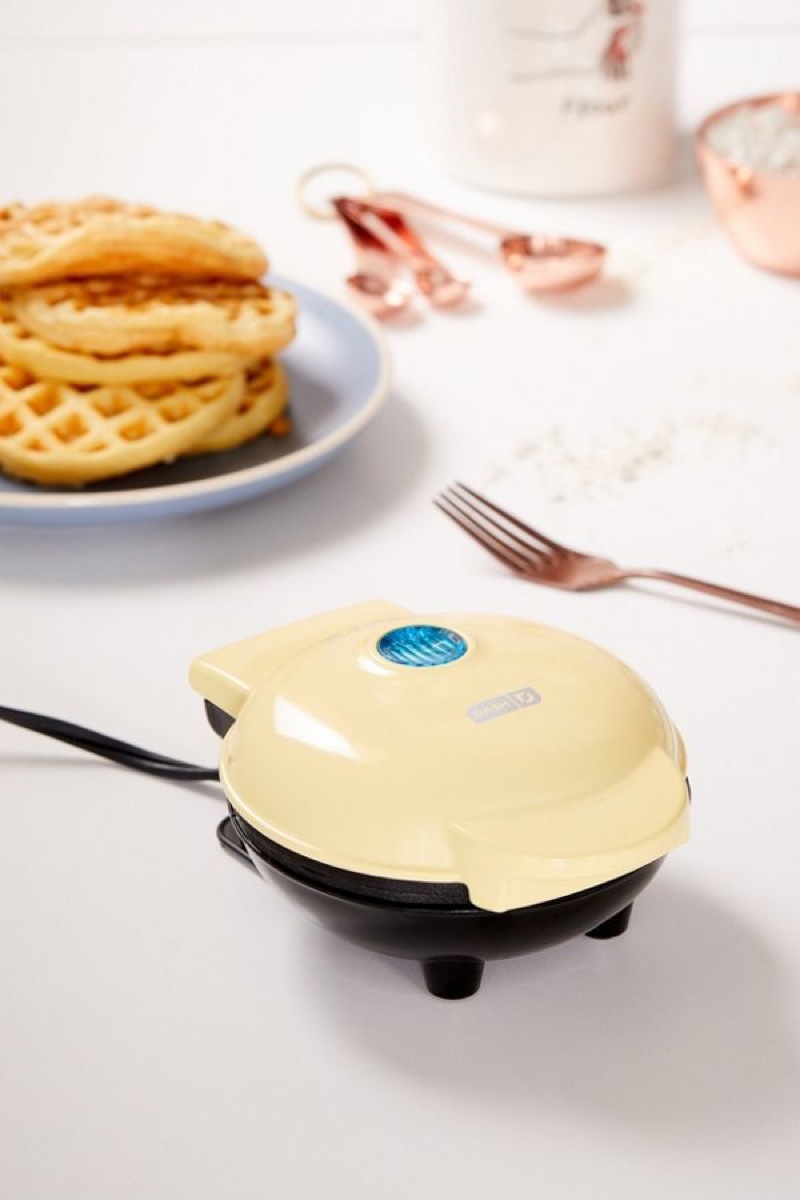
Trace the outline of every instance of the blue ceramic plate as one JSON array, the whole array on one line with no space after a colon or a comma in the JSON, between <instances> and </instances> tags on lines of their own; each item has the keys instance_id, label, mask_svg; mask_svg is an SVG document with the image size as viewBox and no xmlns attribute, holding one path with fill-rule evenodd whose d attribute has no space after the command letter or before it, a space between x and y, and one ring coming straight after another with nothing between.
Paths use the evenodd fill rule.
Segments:
<instances>
[{"instance_id":1,"label":"blue ceramic plate","mask_svg":"<svg viewBox=\"0 0 800 1200\"><path fill-rule=\"evenodd\" d=\"M42 487L0 477L0 521L21 523L72 524L152 518L199 511L232 504L275 490L318 468L354 438L377 413L388 388L387 356L382 336L374 323L326 296L290 280L271 278L270 283L294 293L299 305L298 337L281 357L289 378L293 434L283 438L262 437L237 450L151 467L121 478L77 489Z\"/></svg>"}]
</instances>

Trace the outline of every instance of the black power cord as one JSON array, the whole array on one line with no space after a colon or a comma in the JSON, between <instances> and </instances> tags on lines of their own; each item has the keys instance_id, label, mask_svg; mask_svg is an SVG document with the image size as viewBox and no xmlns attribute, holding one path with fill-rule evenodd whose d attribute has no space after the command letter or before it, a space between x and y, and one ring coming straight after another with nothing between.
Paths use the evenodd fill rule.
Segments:
<instances>
[{"instance_id":1,"label":"black power cord","mask_svg":"<svg viewBox=\"0 0 800 1200\"><path fill-rule=\"evenodd\" d=\"M153 752L76 724L51 717L0 705L0 720L63 742L121 765L141 772L169 779L187 782L207 781L219 782L218 769L205 768Z\"/></svg>"}]
</instances>

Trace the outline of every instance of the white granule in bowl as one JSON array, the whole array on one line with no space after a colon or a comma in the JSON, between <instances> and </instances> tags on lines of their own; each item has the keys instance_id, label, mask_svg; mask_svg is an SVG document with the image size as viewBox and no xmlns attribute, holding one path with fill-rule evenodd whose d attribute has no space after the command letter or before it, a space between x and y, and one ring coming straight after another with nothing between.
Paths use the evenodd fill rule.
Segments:
<instances>
[{"instance_id":1,"label":"white granule in bowl","mask_svg":"<svg viewBox=\"0 0 800 1200\"><path fill-rule=\"evenodd\" d=\"M706 140L715 151L737 164L757 170L800 176L800 111L796 111L785 104L777 101L773 103L745 104L711 124L706 133Z\"/></svg>"}]
</instances>

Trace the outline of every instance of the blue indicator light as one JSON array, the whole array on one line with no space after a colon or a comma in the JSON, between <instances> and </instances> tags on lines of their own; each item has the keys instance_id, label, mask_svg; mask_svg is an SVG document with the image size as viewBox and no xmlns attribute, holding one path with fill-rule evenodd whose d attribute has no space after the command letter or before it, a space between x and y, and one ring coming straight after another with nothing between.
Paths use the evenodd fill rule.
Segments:
<instances>
[{"instance_id":1,"label":"blue indicator light","mask_svg":"<svg viewBox=\"0 0 800 1200\"><path fill-rule=\"evenodd\" d=\"M392 630L383 635L378 642L377 648L380 655L391 662L401 665L415 667L430 667L448 664L459 659L466 653L467 644L464 638L452 630L432 625L409 625Z\"/></svg>"}]
</instances>

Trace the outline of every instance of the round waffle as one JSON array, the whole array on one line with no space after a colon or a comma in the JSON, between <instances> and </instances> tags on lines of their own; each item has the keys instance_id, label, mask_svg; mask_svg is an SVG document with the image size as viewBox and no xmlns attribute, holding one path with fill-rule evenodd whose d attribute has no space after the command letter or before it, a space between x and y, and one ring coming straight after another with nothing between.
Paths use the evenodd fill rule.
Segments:
<instances>
[{"instance_id":1,"label":"round waffle","mask_svg":"<svg viewBox=\"0 0 800 1200\"><path fill-rule=\"evenodd\" d=\"M123 386L77 386L62 382L38 380L16 366L0 362L0 467L9 474L42 484L78 485L119 475L162 461L170 461L213 429L221 425L240 403L245 387L244 373L192 383L165 382Z\"/></svg>"},{"instance_id":2,"label":"round waffle","mask_svg":"<svg viewBox=\"0 0 800 1200\"><path fill-rule=\"evenodd\" d=\"M254 372L249 375L244 392L234 412L216 429L207 434L184 453L192 455L226 451L252 440L268 430L285 409L288 397L288 386L284 372L277 363L266 361Z\"/></svg>"},{"instance_id":3,"label":"round waffle","mask_svg":"<svg viewBox=\"0 0 800 1200\"><path fill-rule=\"evenodd\" d=\"M247 367L247 360L234 352L215 350L189 350L163 354L153 353L124 355L114 358L105 358L63 350L51 345L24 327L15 317L12 296L0 297L0 358L19 367L40 379L59 380L79 384L133 384L143 382L167 380L194 380L237 373Z\"/></svg>"},{"instance_id":4,"label":"round waffle","mask_svg":"<svg viewBox=\"0 0 800 1200\"><path fill-rule=\"evenodd\" d=\"M235 353L252 360L270 357L293 339L296 304L291 295L254 282L169 280L146 276L68 280L17 291L9 297L10 308L19 325L51 345L66 350L103 356L130 354L137 351L166 352L189 349L206 349Z\"/></svg>"},{"instance_id":5,"label":"round waffle","mask_svg":"<svg viewBox=\"0 0 800 1200\"><path fill-rule=\"evenodd\" d=\"M178 214L167 214L143 205L129 204L106 197L91 197L70 203L47 203L30 207L17 203L0 208L0 287L28 285L71 276L114 275L146 272L196 278L258 279L268 267L262 251L253 239L220 223Z\"/></svg>"}]
</instances>

